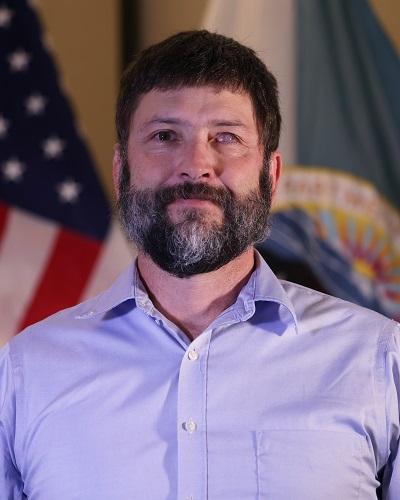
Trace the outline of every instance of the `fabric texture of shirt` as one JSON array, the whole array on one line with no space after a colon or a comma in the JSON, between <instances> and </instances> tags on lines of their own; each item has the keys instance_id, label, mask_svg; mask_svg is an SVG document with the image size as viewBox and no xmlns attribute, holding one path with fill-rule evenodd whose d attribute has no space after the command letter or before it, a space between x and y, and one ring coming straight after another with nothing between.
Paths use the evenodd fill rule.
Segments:
<instances>
[{"instance_id":1,"label":"fabric texture of shirt","mask_svg":"<svg viewBox=\"0 0 400 500\"><path fill-rule=\"evenodd\" d=\"M399 436L399 324L376 313L277 278L257 254L257 267L234 304L223 312L199 337L192 341L156 310L140 281L134 264L108 290L94 299L57 314L27 329L0 350L0 499L5 500L129 500L206 500L318 500L400 498L400 459L396 458Z\"/></svg>"}]
</instances>

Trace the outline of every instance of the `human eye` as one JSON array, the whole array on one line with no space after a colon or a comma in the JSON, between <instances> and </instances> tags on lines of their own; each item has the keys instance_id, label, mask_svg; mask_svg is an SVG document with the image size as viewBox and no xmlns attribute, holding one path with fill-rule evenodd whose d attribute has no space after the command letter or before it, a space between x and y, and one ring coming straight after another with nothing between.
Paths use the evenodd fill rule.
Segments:
<instances>
[{"instance_id":1,"label":"human eye","mask_svg":"<svg viewBox=\"0 0 400 500\"><path fill-rule=\"evenodd\" d=\"M216 135L216 142L217 142L221 144L236 144L240 142L240 140L238 136L230 132L221 132Z\"/></svg>"},{"instance_id":2,"label":"human eye","mask_svg":"<svg viewBox=\"0 0 400 500\"><path fill-rule=\"evenodd\" d=\"M156 142L163 143L175 141L177 140L177 135L174 131L170 130L160 130L162 131L158 131L153 134L152 135L152 139L156 141Z\"/></svg>"}]
</instances>

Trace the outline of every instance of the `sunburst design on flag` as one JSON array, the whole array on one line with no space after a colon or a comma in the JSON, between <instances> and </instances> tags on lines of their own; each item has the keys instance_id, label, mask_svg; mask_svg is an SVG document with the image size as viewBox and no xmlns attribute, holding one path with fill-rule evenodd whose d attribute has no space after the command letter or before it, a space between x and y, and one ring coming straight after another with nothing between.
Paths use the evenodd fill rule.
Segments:
<instances>
[{"instance_id":1,"label":"sunburst design on flag","mask_svg":"<svg viewBox=\"0 0 400 500\"><path fill-rule=\"evenodd\" d=\"M400 250L393 245L387 232L373 221L349 215L343 211L326 209L320 211L315 219L318 237L326 241L342 255L346 258L352 268L352 275L345 278L355 282L364 295L371 299L375 296L379 301L384 303L388 310L397 310L400 302Z\"/></svg>"},{"instance_id":2,"label":"sunburst design on flag","mask_svg":"<svg viewBox=\"0 0 400 500\"><path fill-rule=\"evenodd\" d=\"M389 203L372 184L353 175L324 167L312 167L297 166L287 168L282 177L274 209L276 223L272 226L271 238L275 252L289 252L292 258L300 259L310 267L328 292L377 310L396 319L400 319L400 214L397 208Z\"/></svg>"}]
</instances>

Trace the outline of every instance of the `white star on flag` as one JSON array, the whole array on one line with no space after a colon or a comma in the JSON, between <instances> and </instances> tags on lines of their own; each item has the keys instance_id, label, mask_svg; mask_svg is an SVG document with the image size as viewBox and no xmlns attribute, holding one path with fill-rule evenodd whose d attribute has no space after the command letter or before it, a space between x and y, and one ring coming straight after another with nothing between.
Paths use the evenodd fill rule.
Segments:
<instances>
[{"instance_id":1,"label":"white star on flag","mask_svg":"<svg viewBox=\"0 0 400 500\"><path fill-rule=\"evenodd\" d=\"M77 199L81 191L81 187L76 181L69 179L71 180L66 180L57 186L57 193L58 191L60 201L64 203L74 203Z\"/></svg>"},{"instance_id":2,"label":"white star on flag","mask_svg":"<svg viewBox=\"0 0 400 500\"><path fill-rule=\"evenodd\" d=\"M56 136L52 136L45 140L42 145L45 157L49 159L53 159L59 157L62 153L64 149L64 141L60 138Z\"/></svg>"},{"instance_id":3,"label":"white star on flag","mask_svg":"<svg viewBox=\"0 0 400 500\"><path fill-rule=\"evenodd\" d=\"M31 115L38 115L42 113L43 112L46 105L47 101L42 95L38 94L32 94L32 95L28 97L25 101L25 106L28 114Z\"/></svg>"},{"instance_id":4,"label":"white star on flag","mask_svg":"<svg viewBox=\"0 0 400 500\"><path fill-rule=\"evenodd\" d=\"M5 6L1 6L0 9L0 28L4 28L8 27L11 21L12 15L13 17L13 12Z\"/></svg>"},{"instance_id":5,"label":"white star on flag","mask_svg":"<svg viewBox=\"0 0 400 500\"><path fill-rule=\"evenodd\" d=\"M7 133L9 126L9 121L4 118L4 116L0 115L0 138L4 138L7 134Z\"/></svg>"},{"instance_id":6,"label":"white star on flag","mask_svg":"<svg viewBox=\"0 0 400 500\"><path fill-rule=\"evenodd\" d=\"M2 169L4 178L9 181L13 182L17 182L21 180L23 173L25 169L24 165L18 160L13 158L3 164L3 168Z\"/></svg>"},{"instance_id":7,"label":"white star on flag","mask_svg":"<svg viewBox=\"0 0 400 500\"><path fill-rule=\"evenodd\" d=\"M25 51L21 49L12 53L8 58L9 63L11 71L16 72L24 71L28 67L30 60L30 55Z\"/></svg>"}]
</instances>

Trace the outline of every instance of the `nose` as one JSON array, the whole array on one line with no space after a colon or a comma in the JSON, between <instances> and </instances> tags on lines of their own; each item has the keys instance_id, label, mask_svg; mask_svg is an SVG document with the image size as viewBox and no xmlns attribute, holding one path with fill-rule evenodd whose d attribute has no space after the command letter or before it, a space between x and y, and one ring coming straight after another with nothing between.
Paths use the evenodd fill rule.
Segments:
<instances>
[{"instance_id":1,"label":"nose","mask_svg":"<svg viewBox=\"0 0 400 500\"><path fill-rule=\"evenodd\" d=\"M216 154L211 145L207 140L198 139L194 141L186 146L184 156L181 160L179 168L180 170L180 176L186 180L197 181L204 181L212 179L216 175L217 163L218 165Z\"/></svg>"}]
</instances>

